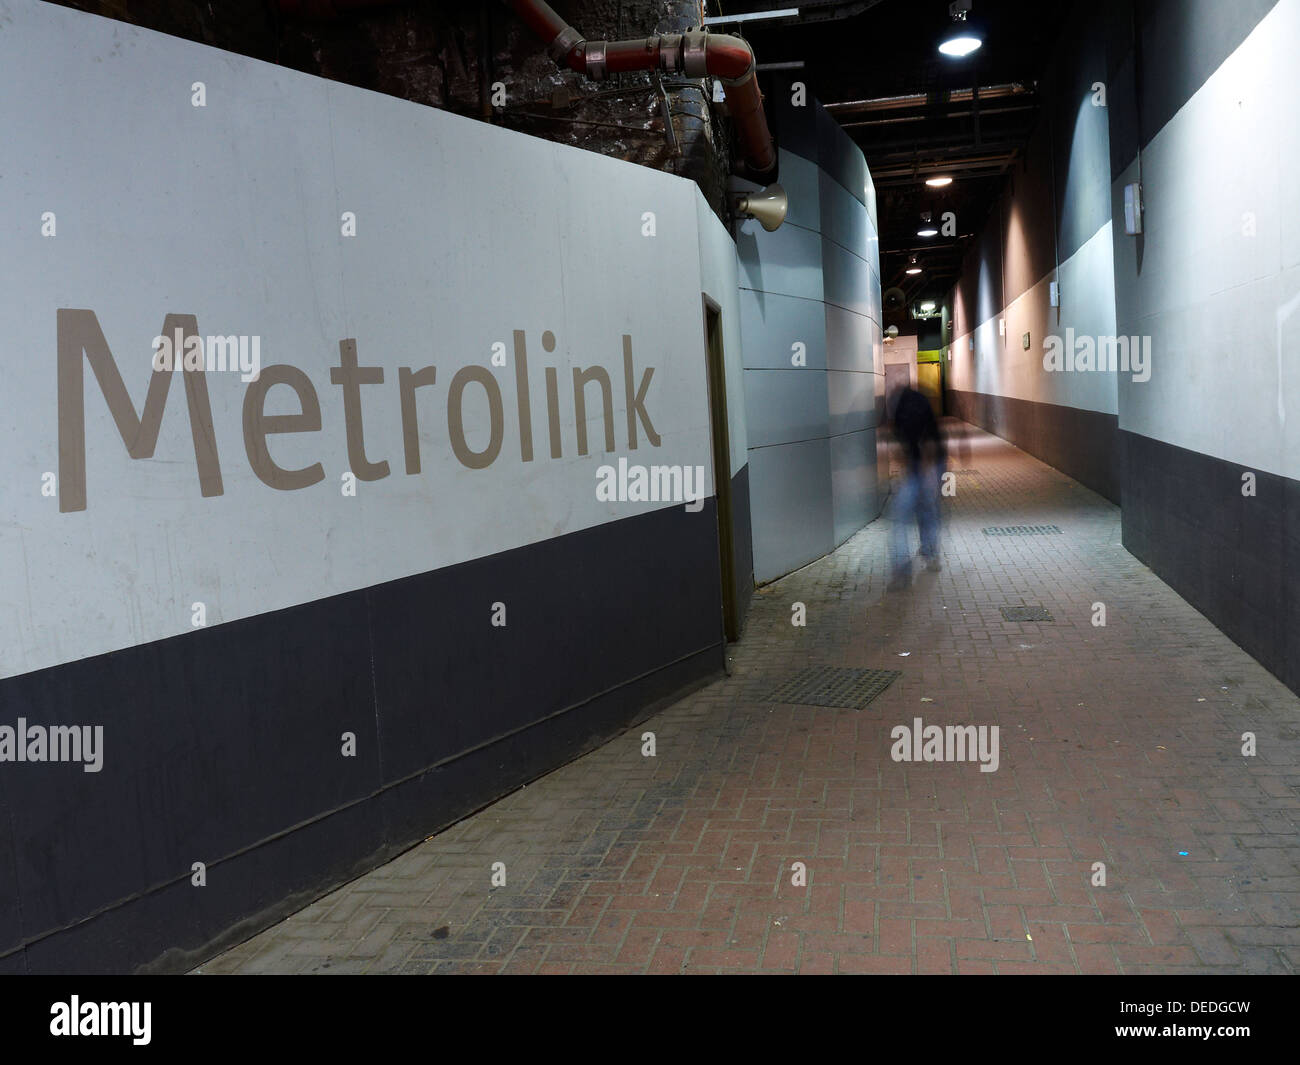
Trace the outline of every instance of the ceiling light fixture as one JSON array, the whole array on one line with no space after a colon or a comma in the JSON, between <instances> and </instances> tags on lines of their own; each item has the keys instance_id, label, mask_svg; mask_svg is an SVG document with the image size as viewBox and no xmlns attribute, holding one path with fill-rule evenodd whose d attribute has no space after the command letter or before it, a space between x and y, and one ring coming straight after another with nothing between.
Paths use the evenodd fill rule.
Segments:
<instances>
[{"instance_id":1,"label":"ceiling light fixture","mask_svg":"<svg viewBox=\"0 0 1300 1065\"><path fill-rule=\"evenodd\" d=\"M956 59L965 58L979 49L983 43L983 34L969 18L973 0L955 0L949 6L949 14L954 24L948 31L938 48L943 55Z\"/></svg>"},{"instance_id":2,"label":"ceiling light fixture","mask_svg":"<svg viewBox=\"0 0 1300 1065\"><path fill-rule=\"evenodd\" d=\"M919 265L917 257L914 254L910 259L908 267L905 271L907 275L920 275L923 271Z\"/></svg>"},{"instance_id":3,"label":"ceiling light fixture","mask_svg":"<svg viewBox=\"0 0 1300 1065\"><path fill-rule=\"evenodd\" d=\"M929 226L921 228L917 232L917 236L923 238L931 238L938 235L938 230Z\"/></svg>"},{"instance_id":4,"label":"ceiling light fixture","mask_svg":"<svg viewBox=\"0 0 1300 1065\"><path fill-rule=\"evenodd\" d=\"M945 187L952 184L953 180L952 176L937 176L926 179L925 184L930 187L935 188Z\"/></svg>"}]
</instances>

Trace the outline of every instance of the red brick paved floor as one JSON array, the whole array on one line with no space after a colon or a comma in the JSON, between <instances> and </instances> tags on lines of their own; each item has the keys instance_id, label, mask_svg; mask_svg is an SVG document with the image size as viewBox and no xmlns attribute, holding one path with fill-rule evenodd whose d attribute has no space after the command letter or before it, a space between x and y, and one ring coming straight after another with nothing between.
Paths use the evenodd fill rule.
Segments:
<instances>
[{"instance_id":1,"label":"red brick paved floor","mask_svg":"<svg viewBox=\"0 0 1300 1065\"><path fill-rule=\"evenodd\" d=\"M1121 548L1118 509L996 438L971 430L965 452L956 449L958 495L946 505L943 572L919 574L911 591L884 596L886 522L873 523L831 556L756 593L744 639L733 648L734 671L600 749L520 790L201 967L201 972L612 972L995 973L1292 972L1300 963L1299 700ZM783 675L810 664L901 669L899 681L861 711L768 703L762 697ZM893 762L890 728L919 716L928 723L1000 726L1000 769L983 774L975 764ZM983 526L1056 523L1062 535L990 538ZM1006 623L1000 605L1043 605L1055 616L1052 623ZM506 862L507 886L489 887L493 862ZM640 734L656 733L657 757L642 757ZM807 604L807 628L789 624L796 600ZM806 863L807 887L791 886L793 862ZM1240 754L1245 731L1258 735L1257 757ZM1093 863L1105 862L1106 886L1091 884ZM1097 602L1107 607L1106 627L1091 624Z\"/></svg>"}]
</instances>

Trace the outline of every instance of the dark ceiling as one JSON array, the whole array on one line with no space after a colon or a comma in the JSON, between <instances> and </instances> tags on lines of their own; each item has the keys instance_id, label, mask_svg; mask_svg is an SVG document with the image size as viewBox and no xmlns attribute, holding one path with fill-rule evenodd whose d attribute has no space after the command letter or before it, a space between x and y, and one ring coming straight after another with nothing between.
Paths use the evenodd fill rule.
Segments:
<instances>
[{"instance_id":1,"label":"dark ceiling","mask_svg":"<svg viewBox=\"0 0 1300 1065\"><path fill-rule=\"evenodd\" d=\"M954 61L936 50L941 35L951 26L947 0L862 0L856 3L814 2L795 0L728 0L709 4L710 13L733 14L798 7L800 17L712 27L723 32L739 32L752 42L760 65L804 63L792 76L801 77L863 150L877 188L883 287L902 286L909 298L942 297L958 277L965 248L982 227L1010 166L1018 159L1038 118L1037 81L1043 74L1071 4L1064 0L974 0L972 15L985 29L985 45L969 58ZM938 229L942 212L956 213L956 236L917 237L920 215L931 210ZM926 187L924 177L942 173L955 179L945 190ZM925 273L909 278L904 272L913 253Z\"/></svg>"},{"instance_id":2,"label":"dark ceiling","mask_svg":"<svg viewBox=\"0 0 1300 1065\"><path fill-rule=\"evenodd\" d=\"M986 44L967 60L950 60L936 51L941 34L951 26L946 0L708 0L709 16L798 8L798 17L717 25L711 29L744 35L754 46L760 68L785 67L779 78L800 78L864 151L876 185L884 288L903 287L909 304L923 297L941 299L958 277L965 250L984 224L1009 171L1020 156L1038 119L1037 80L1042 76L1067 17L1072 0L973 0L972 17L982 22ZM508 31L516 21L498 0L255 0L224 0L216 5L194 0L55 0L65 4L430 105L480 115L486 62L492 79L517 71L513 85L529 99L550 90L551 64L526 62L541 46L531 34ZM604 3L551 0L562 10L580 12L589 33L613 33L634 5L626 0ZM921 212L929 210L939 229L943 211L956 214L956 234L918 238ZM650 164L616 117L621 142L590 147ZM601 131L601 123L557 125L554 116L537 131L549 136L559 128L572 144L584 142L569 131ZM342 17L323 19L284 15L283 8L335 10ZM942 191L925 187L926 175L950 173L954 183ZM914 278L904 274L913 253L925 272ZM646 133L655 151L663 148L659 134Z\"/></svg>"}]
</instances>

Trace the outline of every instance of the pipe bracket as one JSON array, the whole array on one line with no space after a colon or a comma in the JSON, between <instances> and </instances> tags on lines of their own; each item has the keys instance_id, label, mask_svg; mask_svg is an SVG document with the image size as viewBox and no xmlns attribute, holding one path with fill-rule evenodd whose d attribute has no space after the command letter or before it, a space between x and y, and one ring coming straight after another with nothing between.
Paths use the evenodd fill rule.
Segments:
<instances>
[{"instance_id":1,"label":"pipe bracket","mask_svg":"<svg viewBox=\"0 0 1300 1065\"><path fill-rule=\"evenodd\" d=\"M659 67L663 72L678 73L682 67L681 55L683 38L681 34L664 34L657 37Z\"/></svg>"},{"instance_id":2,"label":"pipe bracket","mask_svg":"<svg viewBox=\"0 0 1300 1065\"><path fill-rule=\"evenodd\" d=\"M683 72L689 78L702 78L708 75L707 64L707 33L700 31L691 31L683 35Z\"/></svg>"},{"instance_id":3,"label":"pipe bracket","mask_svg":"<svg viewBox=\"0 0 1300 1065\"><path fill-rule=\"evenodd\" d=\"M551 57L557 64L565 65L568 56L574 48L583 43L583 39L580 33L571 26L566 26L554 39L547 48Z\"/></svg>"},{"instance_id":4,"label":"pipe bracket","mask_svg":"<svg viewBox=\"0 0 1300 1065\"><path fill-rule=\"evenodd\" d=\"M585 50L587 76L597 81L605 81L608 77L607 55L608 51L608 41L603 41L588 42Z\"/></svg>"}]
</instances>

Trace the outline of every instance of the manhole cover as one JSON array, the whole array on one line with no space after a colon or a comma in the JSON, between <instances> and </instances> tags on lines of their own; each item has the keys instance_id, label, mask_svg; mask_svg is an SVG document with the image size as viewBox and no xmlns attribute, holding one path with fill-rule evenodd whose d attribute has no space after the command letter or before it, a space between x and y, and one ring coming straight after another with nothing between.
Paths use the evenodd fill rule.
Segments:
<instances>
[{"instance_id":1,"label":"manhole cover","mask_svg":"<svg viewBox=\"0 0 1300 1065\"><path fill-rule=\"evenodd\" d=\"M781 683L766 697L766 701L833 707L862 708L884 691L901 675L901 671L823 667L813 667L799 672Z\"/></svg>"},{"instance_id":2,"label":"manhole cover","mask_svg":"<svg viewBox=\"0 0 1300 1065\"><path fill-rule=\"evenodd\" d=\"M1018 525L1016 526L994 527L987 527L982 530L986 535L995 536L1020 536L1054 534L1061 534L1061 529L1054 525Z\"/></svg>"},{"instance_id":3,"label":"manhole cover","mask_svg":"<svg viewBox=\"0 0 1300 1065\"><path fill-rule=\"evenodd\" d=\"M1004 607L999 608L1005 620L1012 622L1028 622L1039 621L1050 622L1055 620L1049 611L1041 607Z\"/></svg>"}]
</instances>

